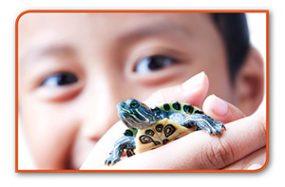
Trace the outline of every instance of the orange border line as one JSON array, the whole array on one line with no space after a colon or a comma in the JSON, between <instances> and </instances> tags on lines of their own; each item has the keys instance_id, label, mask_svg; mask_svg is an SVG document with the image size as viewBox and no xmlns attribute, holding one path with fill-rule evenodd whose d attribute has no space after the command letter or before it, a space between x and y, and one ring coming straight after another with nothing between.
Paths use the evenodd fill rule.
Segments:
<instances>
[{"instance_id":1,"label":"orange border line","mask_svg":"<svg viewBox=\"0 0 285 187\"><path fill-rule=\"evenodd\" d=\"M217 9L199 10L191 10L187 9L171 10L166 9L160 10L156 9L152 10L136 9L126 9L118 10L114 9L104 10L65 10L60 9L56 10L27 10L20 13L17 18L15 24L15 172L18 173L195 173L252 173L259 172L266 168L268 164L269 160L269 58L269 10L264 9L258 10L253 9L243 10L236 9L222 10ZM20 18L24 15L29 13L265 13L266 15L266 81L265 79L266 85L266 161L262 167L256 170L196 170L198 169L192 170L77 170L55 169L50 170L40 169L31 170L25 169L18 169L18 130L18 96L19 98L18 88L19 84L18 79L18 60L19 62L18 55L18 33L19 26L18 28Z\"/></svg>"},{"instance_id":2,"label":"orange border line","mask_svg":"<svg viewBox=\"0 0 285 187\"><path fill-rule=\"evenodd\" d=\"M15 28L15 168L16 172L19 172L18 167L18 110L19 112L18 107L18 25L19 19L22 14L20 14L17 18Z\"/></svg>"}]
</instances>

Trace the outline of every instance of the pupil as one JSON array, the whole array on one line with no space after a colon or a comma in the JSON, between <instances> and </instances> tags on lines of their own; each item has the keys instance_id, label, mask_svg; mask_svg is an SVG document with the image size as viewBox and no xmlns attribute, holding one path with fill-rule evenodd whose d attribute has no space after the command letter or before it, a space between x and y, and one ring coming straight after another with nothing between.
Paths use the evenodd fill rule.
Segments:
<instances>
[{"instance_id":1,"label":"pupil","mask_svg":"<svg viewBox=\"0 0 285 187\"><path fill-rule=\"evenodd\" d=\"M49 86L61 86L68 85L74 83L78 81L78 78L74 75L70 73L57 73L59 74L55 74L51 76L50 77L43 81L42 85Z\"/></svg>"},{"instance_id":2,"label":"pupil","mask_svg":"<svg viewBox=\"0 0 285 187\"><path fill-rule=\"evenodd\" d=\"M76 76L75 76L71 74L63 74L59 76L58 77L58 85L64 85L69 84L75 82L77 82L78 81Z\"/></svg>"},{"instance_id":3,"label":"pupil","mask_svg":"<svg viewBox=\"0 0 285 187\"><path fill-rule=\"evenodd\" d=\"M171 64L171 59L163 56L152 56L154 57L149 57L148 62L148 68L151 70L155 71L163 68Z\"/></svg>"}]
</instances>

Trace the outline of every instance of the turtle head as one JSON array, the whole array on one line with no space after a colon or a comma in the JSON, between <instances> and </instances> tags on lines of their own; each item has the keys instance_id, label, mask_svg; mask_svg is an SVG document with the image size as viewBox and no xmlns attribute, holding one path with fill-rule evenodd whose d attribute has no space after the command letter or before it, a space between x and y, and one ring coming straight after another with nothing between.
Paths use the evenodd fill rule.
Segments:
<instances>
[{"instance_id":1,"label":"turtle head","mask_svg":"<svg viewBox=\"0 0 285 187\"><path fill-rule=\"evenodd\" d=\"M117 108L119 116L126 126L130 128L143 128L147 127L156 122L156 120L157 120L150 107L139 101L131 98L121 102L117 104Z\"/></svg>"}]
</instances>

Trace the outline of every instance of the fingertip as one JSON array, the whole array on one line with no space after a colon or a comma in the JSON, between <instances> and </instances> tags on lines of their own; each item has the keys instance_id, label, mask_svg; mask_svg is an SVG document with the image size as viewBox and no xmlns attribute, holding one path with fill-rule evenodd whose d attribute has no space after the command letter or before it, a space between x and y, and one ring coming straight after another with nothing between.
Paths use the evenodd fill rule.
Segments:
<instances>
[{"instance_id":1,"label":"fingertip","mask_svg":"<svg viewBox=\"0 0 285 187\"><path fill-rule=\"evenodd\" d=\"M183 90L187 92L187 91L191 91L196 88L201 86L202 85L209 85L209 81L207 76L205 72L203 71L199 73L189 79L183 83L182 84L181 86Z\"/></svg>"},{"instance_id":2,"label":"fingertip","mask_svg":"<svg viewBox=\"0 0 285 187\"><path fill-rule=\"evenodd\" d=\"M184 101L191 104L199 107L206 96L208 92L209 85L209 81L208 77L205 72L202 72L192 77L186 81L182 84L181 85L183 92L182 96Z\"/></svg>"},{"instance_id":3,"label":"fingertip","mask_svg":"<svg viewBox=\"0 0 285 187\"><path fill-rule=\"evenodd\" d=\"M256 163L251 165L246 169L251 170L256 170L261 168L262 166L263 165L259 164Z\"/></svg>"},{"instance_id":4,"label":"fingertip","mask_svg":"<svg viewBox=\"0 0 285 187\"><path fill-rule=\"evenodd\" d=\"M215 95L211 95L207 97L203 105L203 110L207 113L213 115L217 117L221 117L226 116L229 110L229 108L228 103L223 100L219 98Z\"/></svg>"},{"instance_id":5,"label":"fingertip","mask_svg":"<svg viewBox=\"0 0 285 187\"><path fill-rule=\"evenodd\" d=\"M200 106L200 105L206 96L208 91L209 83L209 81L207 75L203 72L200 73L192 77L183 83L182 84L171 87L161 89L151 95L149 99L145 101L146 104L150 106L154 106L160 104L168 102L178 101L182 101L196 106Z\"/></svg>"},{"instance_id":6,"label":"fingertip","mask_svg":"<svg viewBox=\"0 0 285 187\"><path fill-rule=\"evenodd\" d=\"M215 119L223 122L226 123L245 117L245 114L238 108L224 100L220 98L215 95L211 95L209 96L208 96L203 104L203 109L205 113L209 115Z\"/></svg>"}]
</instances>

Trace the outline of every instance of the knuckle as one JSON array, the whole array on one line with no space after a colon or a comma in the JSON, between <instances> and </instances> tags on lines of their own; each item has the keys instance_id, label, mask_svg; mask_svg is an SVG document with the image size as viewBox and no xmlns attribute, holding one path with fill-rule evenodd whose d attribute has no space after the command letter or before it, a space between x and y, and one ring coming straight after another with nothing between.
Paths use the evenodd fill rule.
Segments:
<instances>
[{"instance_id":1,"label":"knuckle","mask_svg":"<svg viewBox=\"0 0 285 187\"><path fill-rule=\"evenodd\" d=\"M201 156L202 160L202 163L204 163L204 167L208 169L218 169L224 167L230 163L234 160L234 153L233 149L231 145L225 141L222 140L218 138L212 141L204 147L203 155Z\"/></svg>"}]
</instances>

